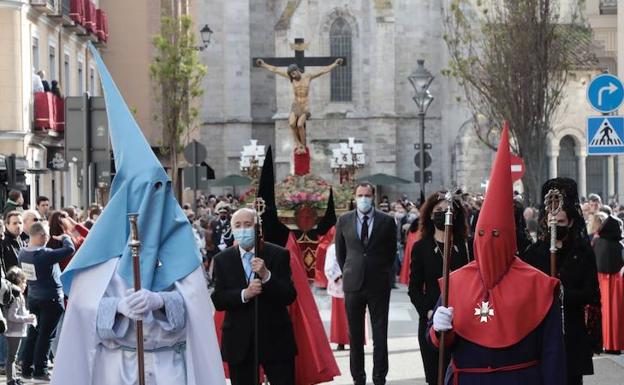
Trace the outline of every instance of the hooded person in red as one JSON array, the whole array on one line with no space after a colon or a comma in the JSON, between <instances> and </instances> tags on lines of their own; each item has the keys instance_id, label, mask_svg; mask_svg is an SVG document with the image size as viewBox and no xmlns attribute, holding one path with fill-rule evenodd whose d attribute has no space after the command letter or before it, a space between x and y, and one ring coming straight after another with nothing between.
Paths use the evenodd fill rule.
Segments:
<instances>
[{"instance_id":1,"label":"hooded person in red","mask_svg":"<svg viewBox=\"0 0 624 385\"><path fill-rule=\"evenodd\" d=\"M476 260L450 274L448 299L449 307L436 307L427 337L434 346L439 347L439 332L447 332L446 347L451 353L451 363L447 369L445 384L459 385L486 384L492 385L531 384L565 385L566 381L562 323L559 304L556 299L558 294L558 281L530 266L516 257L516 244L508 128L505 126L491 175L487 195L476 226L474 246Z\"/></svg>"}]
</instances>

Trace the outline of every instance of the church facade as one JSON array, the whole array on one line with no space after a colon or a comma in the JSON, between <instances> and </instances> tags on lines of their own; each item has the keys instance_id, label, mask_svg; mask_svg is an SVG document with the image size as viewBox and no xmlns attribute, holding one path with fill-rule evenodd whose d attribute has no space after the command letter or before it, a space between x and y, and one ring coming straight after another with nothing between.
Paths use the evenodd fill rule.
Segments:
<instances>
[{"instance_id":1,"label":"church facade","mask_svg":"<svg viewBox=\"0 0 624 385\"><path fill-rule=\"evenodd\" d=\"M347 65L313 81L310 90L310 117L307 128L307 140L312 156L312 172L338 184L339 177L330 170L331 150L351 137L363 145L367 163L357 176L382 172L411 180L411 184L384 187L383 193L393 196L403 192L416 199L420 190L415 173L419 170L414 161L419 135L418 108L412 99L414 91L407 78L416 68L418 59L425 59L425 67L436 77L429 89L435 98L426 116L425 142L430 144L432 183L426 186L427 193L443 188L460 187L473 192L483 191L494 153L474 136L472 116L462 101L463 91L453 79L440 75L440 71L448 66L448 54L443 38L442 10L439 2L420 0L201 0L194 3L193 15L197 25L208 24L215 33L209 48L202 52L202 59L209 68L202 105L202 123L196 137L209 148L207 163L214 169L217 177L238 172L241 147L252 139L258 139L260 144L273 145L278 181L292 171L293 142L287 121L292 101L292 90L288 80L253 66L252 57L294 57L293 42L296 37L306 41L305 57L345 56ZM571 76L562 117L556 126L549 145L549 176L568 175L578 178L582 195L592 192L601 192L604 198L616 192L617 158L588 159L584 147L585 116L593 114L582 97L586 83L599 69L579 70ZM306 67L307 72L319 67Z\"/></svg>"}]
</instances>

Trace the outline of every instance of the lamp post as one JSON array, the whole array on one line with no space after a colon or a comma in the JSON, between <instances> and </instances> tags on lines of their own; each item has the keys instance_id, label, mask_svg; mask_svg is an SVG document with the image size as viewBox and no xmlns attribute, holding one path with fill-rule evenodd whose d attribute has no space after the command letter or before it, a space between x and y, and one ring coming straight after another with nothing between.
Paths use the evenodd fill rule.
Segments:
<instances>
[{"instance_id":1,"label":"lamp post","mask_svg":"<svg viewBox=\"0 0 624 385\"><path fill-rule=\"evenodd\" d=\"M252 185L255 185L260 175L260 171L263 165L265 158L265 145L258 145L258 140L251 140L251 144L243 147L243 151L241 152L240 163L240 169L242 173L247 175L253 180Z\"/></svg>"},{"instance_id":2,"label":"lamp post","mask_svg":"<svg viewBox=\"0 0 624 385\"><path fill-rule=\"evenodd\" d=\"M202 45L193 48L197 49L195 50L203 51L208 45L211 41L211 37L213 33L213 32L207 24L200 30L200 36L202 41Z\"/></svg>"},{"instance_id":3,"label":"lamp post","mask_svg":"<svg viewBox=\"0 0 624 385\"><path fill-rule=\"evenodd\" d=\"M339 148L333 149L332 152L332 157L330 161L330 166L333 172L339 174L340 178L340 183L348 182L352 180L355 173L358 169L363 167L365 163L365 155L363 151L363 145L360 143L355 143L355 138L349 137L347 143L343 142L339 143Z\"/></svg>"},{"instance_id":4,"label":"lamp post","mask_svg":"<svg viewBox=\"0 0 624 385\"><path fill-rule=\"evenodd\" d=\"M420 171L421 205L425 195L425 115L434 98L429 91L429 87L434 79L434 77L424 66L424 60L420 58L417 62L417 68L408 78L415 91L415 95L413 98L419 109L418 115L420 120L420 141L419 164Z\"/></svg>"}]
</instances>

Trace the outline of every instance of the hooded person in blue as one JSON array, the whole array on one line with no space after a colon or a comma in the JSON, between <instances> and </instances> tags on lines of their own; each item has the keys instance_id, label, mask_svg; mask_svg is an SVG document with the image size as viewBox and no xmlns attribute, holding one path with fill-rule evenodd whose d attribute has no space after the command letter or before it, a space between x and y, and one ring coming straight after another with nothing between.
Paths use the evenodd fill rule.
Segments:
<instances>
[{"instance_id":1,"label":"hooded person in blue","mask_svg":"<svg viewBox=\"0 0 624 385\"><path fill-rule=\"evenodd\" d=\"M52 384L130 385L138 383L134 320L143 319L146 381L149 385L172 384L202 385L224 384L225 380L213 320L214 308L210 299L201 267L201 257L195 244L191 226L173 195L168 177L140 130L97 51L91 44L90 50L97 63L104 93L117 173L111 186L111 199L83 244L61 277L65 292L69 294L69 300L58 347ZM128 213L138 213L142 289L134 293L132 258L129 243L130 228Z\"/></svg>"}]
</instances>

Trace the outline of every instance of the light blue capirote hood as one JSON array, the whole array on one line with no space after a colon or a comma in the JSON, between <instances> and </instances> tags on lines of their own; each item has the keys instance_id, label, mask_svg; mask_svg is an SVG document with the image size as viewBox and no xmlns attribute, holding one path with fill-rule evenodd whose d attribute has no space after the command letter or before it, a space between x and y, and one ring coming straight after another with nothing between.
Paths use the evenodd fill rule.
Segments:
<instances>
[{"instance_id":1,"label":"light blue capirote hood","mask_svg":"<svg viewBox=\"0 0 624 385\"><path fill-rule=\"evenodd\" d=\"M111 186L110 200L82 245L61 277L65 292L69 293L73 276L80 270L121 256L117 272L125 279L129 286L133 287L133 271L131 251L128 245L130 229L127 213L138 213L138 230L141 243L140 254L142 287L154 291L164 290L196 269L201 264L201 256L196 246L190 223L174 197L168 176L150 147L96 49L89 43L89 48L97 64L105 99L111 140L117 172Z\"/></svg>"}]
</instances>

